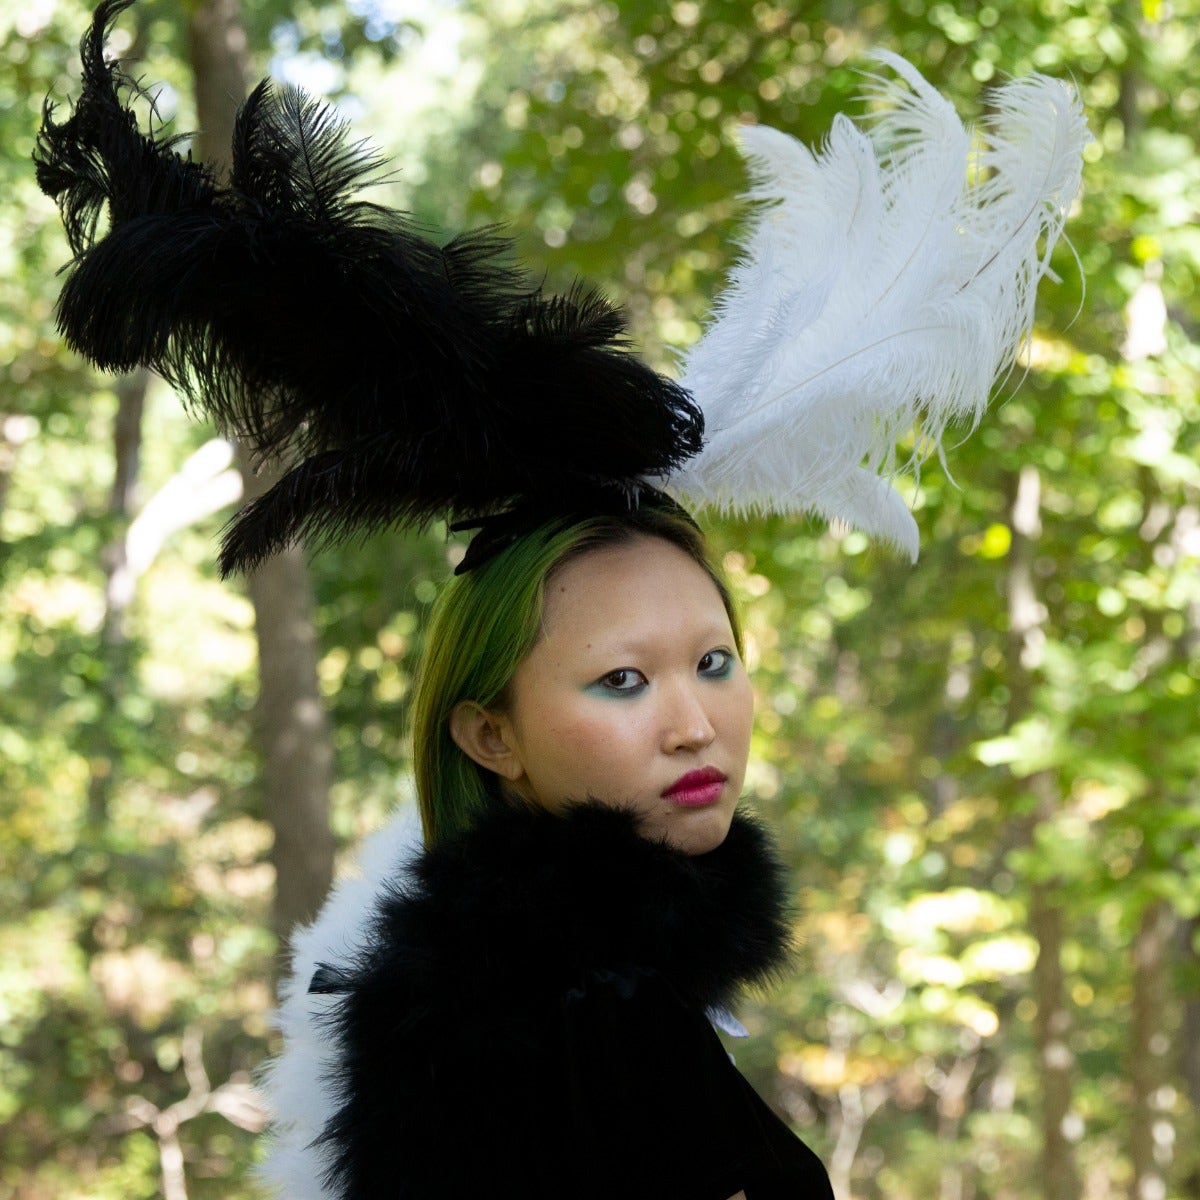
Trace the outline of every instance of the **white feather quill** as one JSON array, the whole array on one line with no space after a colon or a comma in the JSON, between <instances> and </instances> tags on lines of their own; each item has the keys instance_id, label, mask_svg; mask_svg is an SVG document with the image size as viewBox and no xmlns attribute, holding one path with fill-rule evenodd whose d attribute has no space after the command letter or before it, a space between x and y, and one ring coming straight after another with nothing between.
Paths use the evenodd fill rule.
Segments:
<instances>
[{"instance_id":1,"label":"white feather quill","mask_svg":"<svg viewBox=\"0 0 1200 1200\"><path fill-rule=\"evenodd\" d=\"M754 183L746 198L759 202L727 289L705 334L683 359L683 381L706 415L706 447L671 478L670 489L688 503L733 512L809 512L845 522L917 556L917 526L902 497L886 479L896 471L897 442L915 429L914 464L936 450L950 423L979 421L996 378L1009 368L1031 329L1036 288L1080 183L1083 146L1090 140L1077 94L1061 82L1037 75L1007 83L993 92L993 108L978 139L912 65L892 53L876 54L900 79L868 74L866 95L879 110L865 130L839 115L819 154L769 126L746 127L741 139Z\"/></svg>"}]
</instances>

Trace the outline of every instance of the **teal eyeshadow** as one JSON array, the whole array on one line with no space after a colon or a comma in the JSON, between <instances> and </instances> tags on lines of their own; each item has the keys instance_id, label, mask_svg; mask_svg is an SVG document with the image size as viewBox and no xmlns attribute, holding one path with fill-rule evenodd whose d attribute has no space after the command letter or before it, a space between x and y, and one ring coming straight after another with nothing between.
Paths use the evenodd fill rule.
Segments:
<instances>
[{"instance_id":1,"label":"teal eyeshadow","mask_svg":"<svg viewBox=\"0 0 1200 1200\"><path fill-rule=\"evenodd\" d=\"M720 651L724 658L724 665L718 669L714 669L704 672L701 677L711 679L722 679L726 678L731 674L735 661L735 657L731 652L725 651Z\"/></svg>"}]
</instances>

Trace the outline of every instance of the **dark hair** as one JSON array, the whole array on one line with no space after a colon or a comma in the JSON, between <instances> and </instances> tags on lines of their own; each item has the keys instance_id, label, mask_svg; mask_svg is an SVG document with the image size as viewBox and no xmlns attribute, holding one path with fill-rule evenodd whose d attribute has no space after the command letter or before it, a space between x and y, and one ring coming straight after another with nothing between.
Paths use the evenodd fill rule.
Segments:
<instances>
[{"instance_id":1,"label":"dark hair","mask_svg":"<svg viewBox=\"0 0 1200 1200\"><path fill-rule=\"evenodd\" d=\"M644 503L633 511L574 519L555 519L520 537L482 565L449 581L434 606L413 698L414 763L417 795L427 845L466 829L475 815L499 794L497 778L466 755L453 740L449 726L450 713L461 701L472 701L485 708L503 709L509 683L540 635L546 582L563 565L597 548L625 543L640 536L658 537L685 551L712 579L728 615L739 652L743 649L740 625L723 574L710 557L703 533L681 509Z\"/></svg>"}]
</instances>

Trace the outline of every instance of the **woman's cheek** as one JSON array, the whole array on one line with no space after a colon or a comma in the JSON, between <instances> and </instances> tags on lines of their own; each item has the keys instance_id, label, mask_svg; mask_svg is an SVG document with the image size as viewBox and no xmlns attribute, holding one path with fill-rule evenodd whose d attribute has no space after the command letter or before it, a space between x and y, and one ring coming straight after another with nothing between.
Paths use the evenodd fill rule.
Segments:
<instances>
[{"instance_id":1,"label":"woman's cheek","mask_svg":"<svg viewBox=\"0 0 1200 1200\"><path fill-rule=\"evenodd\" d=\"M631 721L629 715L610 712L590 715L558 723L555 740L556 756L564 773L571 773L578 785L583 785L599 799L625 798L645 785L639 763L631 762L631 753L642 735L637 722Z\"/></svg>"},{"instance_id":2,"label":"woman's cheek","mask_svg":"<svg viewBox=\"0 0 1200 1200\"><path fill-rule=\"evenodd\" d=\"M589 763L603 763L612 757L624 741L618 721L604 719L585 719L572 723L563 730L560 743L565 752Z\"/></svg>"}]
</instances>

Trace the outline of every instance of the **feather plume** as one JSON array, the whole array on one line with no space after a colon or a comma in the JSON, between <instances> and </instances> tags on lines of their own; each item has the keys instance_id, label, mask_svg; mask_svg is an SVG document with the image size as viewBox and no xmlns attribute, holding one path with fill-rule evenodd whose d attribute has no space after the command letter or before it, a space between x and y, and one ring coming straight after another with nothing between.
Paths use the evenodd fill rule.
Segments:
<instances>
[{"instance_id":1,"label":"feather plume","mask_svg":"<svg viewBox=\"0 0 1200 1200\"><path fill-rule=\"evenodd\" d=\"M686 393L633 356L620 310L581 285L562 296L545 296L511 264L509 243L491 228L436 245L409 215L363 200L360 190L378 179L383 161L329 109L293 88L261 83L238 113L230 184L222 185L154 128L142 133L127 101L138 89L102 51L112 23L134 0L104 0L81 47L85 85L69 119L58 124L47 107L36 155L39 183L60 205L75 258L61 296L58 323L71 345L103 368L123 371L141 363L159 370L195 409L289 469L279 483L235 518L224 540L223 570L249 568L301 536L317 541L344 538L383 527L489 513L534 495L552 505L601 479L634 490L643 477L669 473L701 445L702 419ZM105 208L109 228L96 235Z\"/></svg>"},{"instance_id":2,"label":"feather plume","mask_svg":"<svg viewBox=\"0 0 1200 1200\"><path fill-rule=\"evenodd\" d=\"M685 357L682 380L705 414L707 445L671 479L671 490L686 501L734 512L810 512L851 524L917 555L917 527L902 498L885 478L896 470L897 442L915 430L914 464L936 451L951 423L979 421L996 378L1006 372L1031 329L1036 288L1080 183L1081 151L1089 138L1077 96L1061 82L1035 75L1000 86L979 140L964 127L951 106L903 59L883 51L876 56L900 78L869 74L865 92L878 112L865 131L840 115L819 153L773 128L752 126L741 131L753 183L746 197L757 203L739 262L708 330Z\"/></svg>"}]
</instances>

